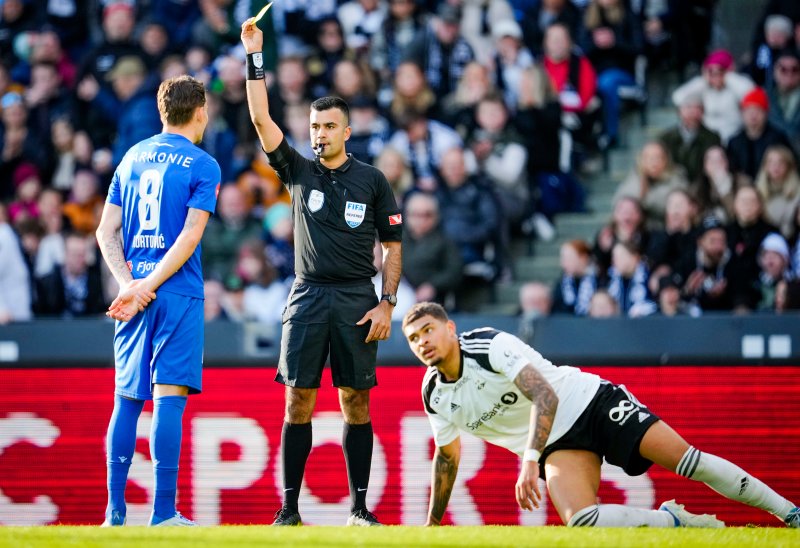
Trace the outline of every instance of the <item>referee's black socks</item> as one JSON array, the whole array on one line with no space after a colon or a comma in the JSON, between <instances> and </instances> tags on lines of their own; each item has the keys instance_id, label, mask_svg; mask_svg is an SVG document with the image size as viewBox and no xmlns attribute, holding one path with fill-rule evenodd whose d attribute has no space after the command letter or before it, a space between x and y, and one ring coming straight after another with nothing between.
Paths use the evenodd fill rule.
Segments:
<instances>
[{"instance_id":1,"label":"referee's black socks","mask_svg":"<svg viewBox=\"0 0 800 548\"><path fill-rule=\"evenodd\" d=\"M306 463L312 447L312 423L298 424L292 424L284 422L282 433L282 452L284 499L284 505L293 510L297 511L299 494L303 478Z\"/></svg>"},{"instance_id":2,"label":"referee's black socks","mask_svg":"<svg viewBox=\"0 0 800 548\"><path fill-rule=\"evenodd\" d=\"M373 430L371 422L364 424L353 424L345 423L343 433L343 450L347 468L352 507L351 512L361 509L366 509L366 495L370 476L373 447Z\"/></svg>"}]
</instances>

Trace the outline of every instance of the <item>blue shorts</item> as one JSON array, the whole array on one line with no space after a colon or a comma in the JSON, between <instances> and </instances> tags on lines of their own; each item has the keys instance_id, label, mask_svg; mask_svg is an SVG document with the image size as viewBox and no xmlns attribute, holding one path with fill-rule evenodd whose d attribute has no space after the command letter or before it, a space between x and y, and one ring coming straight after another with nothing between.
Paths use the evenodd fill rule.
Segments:
<instances>
[{"instance_id":1,"label":"blue shorts","mask_svg":"<svg viewBox=\"0 0 800 548\"><path fill-rule=\"evenodd\" d=\"M125 397L140 400L152 400L152 384L187 386L190 394L201 393L202 362L204 339L204 319L203 300L165 291L159 291L155 300L129 322L116 322L114 341L115 363L115 394Z\"/></svg>"}]
</instances>

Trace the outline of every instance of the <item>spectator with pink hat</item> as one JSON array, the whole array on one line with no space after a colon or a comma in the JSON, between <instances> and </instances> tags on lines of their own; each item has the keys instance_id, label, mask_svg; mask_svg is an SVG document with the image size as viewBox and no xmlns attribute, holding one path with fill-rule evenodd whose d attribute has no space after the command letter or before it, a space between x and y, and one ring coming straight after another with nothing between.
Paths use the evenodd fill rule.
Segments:
<instances>
[{"instance_id":1,"label":"spectator with pink hat","mask_svg":"<svg viewBox=\"0 0 800 548\"><path fill-rule=\"evenodd\" d=\"M15 200L9 205L8 212L10 222L14 224L26 218L38 218L38 212L37 201L42 189L42 183L39 171L34 164L25 162L19 165L14 171L12 176L12 180L15 190Z\"/></svg>"},{"instance_id":2,"label":"spectator with pink hat","mask_svg":"<svg viewBox=\"0 0 800 548\"><path fill-rule=\"evenodd\" d=\"M739 107L739 103L754 85L751 79L735 72L732 55L727 50L716 50L709 54L703 63L702 74L689 80L674 91L672 97L673 102L677 107L684 103L687 97L697 94L701 95L704 111L703 122L705 126L719 134L724 144L741 128L742 122Z\"/></svg>"}]
</instances>

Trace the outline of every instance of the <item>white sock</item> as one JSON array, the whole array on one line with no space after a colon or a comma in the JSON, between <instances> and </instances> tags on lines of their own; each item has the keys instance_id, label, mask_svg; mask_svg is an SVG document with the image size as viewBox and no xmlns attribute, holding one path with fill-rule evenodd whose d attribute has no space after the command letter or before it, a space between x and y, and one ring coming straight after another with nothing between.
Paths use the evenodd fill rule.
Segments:
<instances>
[{"instance_id":1,"label":"white sock","mask_svg":"<svg viewBox=\"0 0 800 548\"><path fill-rule=\"evenodd\" d=\"M614 504L602 504L587 507L575 513L566 525L571 527L580 526L611 527L636 527L640 526L657 527L675 527L675 521L671 514L665 511L657 510L650 510Z\"/></svg>"},{"instance_id":2,"label":"white sock","mask_svg":"<svg viewBox=\"0 0 800 548\"><path fill-rule=\"evenodd\" d=\"M783 520L795 506L764 483L731 462L711 454L701 452L691 446L681 459L676 470L678 474L690 479L703 482L711 488L726 497L764 510Z\"/></svg>"}]
</instances>

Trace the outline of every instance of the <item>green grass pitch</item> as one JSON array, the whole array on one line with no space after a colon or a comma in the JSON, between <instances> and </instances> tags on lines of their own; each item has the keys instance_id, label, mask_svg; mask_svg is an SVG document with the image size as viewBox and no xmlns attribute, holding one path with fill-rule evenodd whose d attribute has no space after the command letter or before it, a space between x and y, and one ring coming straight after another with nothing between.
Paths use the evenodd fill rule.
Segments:
<instances>
[{"instance_id":1,"label":"green grass pitch","mask_svg":"<svg viewBox=\"0 0 800 548\"><path fill-rule=\"evenodd\" d=\"M139 527L104 529L94 526L48 526L44 527L0 527L0 546L20 548L57 547L180 547L195 548L259 546L306 546L318 548L339 547L431 547L454 548L479 547L624 547L648 548L735 547L800 547L800 530L772 528L680 529L611 529L591 528L490 526L425 528L421 527L391 526L377 528L313 527L274 528L267 526L228 526L162 529Z\"/></svg>"}]
</instances>

